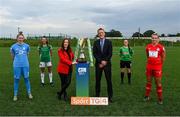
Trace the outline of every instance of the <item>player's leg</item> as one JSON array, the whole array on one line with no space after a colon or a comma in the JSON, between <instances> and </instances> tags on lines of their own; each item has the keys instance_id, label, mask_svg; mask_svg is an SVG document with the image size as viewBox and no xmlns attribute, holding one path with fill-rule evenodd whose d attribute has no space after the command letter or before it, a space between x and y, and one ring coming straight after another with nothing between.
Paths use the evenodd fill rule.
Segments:
<instances>
[{"instance_id":1,"label":"player's leg","mask_svg":"<svg viewBox=\"0 0 180 117\"><path fill-rule=\"evenodd\" d=\"M128 79L128 84L131 84L131 62L129 62L131 61L127 62L127 67L126 65L127 69L127 73Z\"/></svg>"},{"instance_id":2,"label":"player's leg","mask_svg":"<svg viewBox=\"0 0 180 117\"><path fill-rule=\"evenodd\" d=\"M50 85L53 86L54 86L53 80L52 67L52 63L51 62L47 62L47 64L49 76Z\"/></svg>"},{"instance_id":3,"label":"player's leg","mask_svg":"<svg viewBox=\"0 0 180 117\"><path fill-rule=\"evenodd\" d=\"M45 76L45 62L40 62L40 65L39 65L41 72L40 77L41 75L41 85L44 86L45 84L44 80Z\"/></svg>"},{"instance_id":4,"label":"player's leg","mask_svg":"<svg viewBox=\"0 0 180 117\"><path fill-rule=\"evenodd\" d=\"M14 67L14 94L13 101L17 101L18 97L17 99L19 85L19 81L21 76L21 71L20 67Z\"/></svg>"},{"instance_id":5,"label":"player's leg","mask_svg":"<svg viewBox=\"0 0 180 117\"><path fill-rule=\"evenodd\" d=\"M154 71L155 76L156 90L158 98L158 102L159 104L163 104L163 100L162 91L163 91L162 86L162 81L161 83L162 79L162 71L160 70L156 71Z\"/></svg>"},{"instance_id":6,"label":"player's leg","mask_svg":"<svg viewBox=\"0 0 180 117\"><path fill-rule=\"evenodd\" d=\"M24 79L24 83L25 81L26 88L29 98L30 99L34 98L33 97L31 93L31 87L29 77L29 67L24 67L22 68Z\"/></svg>"},{"instance_id":7,"label":"player's leg","mask_svg":"<svg viewBox=\"0 0 180 117\"><path fill-rule=\"evenodd\" d=\"M125 63L122 61L120 61L120 69L121 67L120 72L121 80L121 84L125 83L124 82L124 78L125 70Z\"/></svg>"},{"instance_id":8,"label":"player's leg","mask_svg":"<svg viewBox=\"0 0 180 117\"><path fill-rule=\"evenodd\" d=\"M144 101L148 101L150 98L150 94L152 86L152 70L148 68L146 68L146 86L145 90L146 88L145 94Z\"/></svg>"}]
</instances>

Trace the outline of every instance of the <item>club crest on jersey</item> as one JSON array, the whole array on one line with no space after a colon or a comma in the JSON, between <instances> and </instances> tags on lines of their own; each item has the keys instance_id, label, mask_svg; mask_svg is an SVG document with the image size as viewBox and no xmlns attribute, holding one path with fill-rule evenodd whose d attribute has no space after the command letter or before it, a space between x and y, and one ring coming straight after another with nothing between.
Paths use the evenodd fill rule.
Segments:
<instances>
[{"instance_id":1,"label":"club crest on jersey","mask_svg":"<svg viewBox=\"0 0 180 117\"><path fill-rule=\"evenodd\" d=\"M157 47L157 51L160 51L159 47L158 49Z\"/></svg>"}]
</instances>

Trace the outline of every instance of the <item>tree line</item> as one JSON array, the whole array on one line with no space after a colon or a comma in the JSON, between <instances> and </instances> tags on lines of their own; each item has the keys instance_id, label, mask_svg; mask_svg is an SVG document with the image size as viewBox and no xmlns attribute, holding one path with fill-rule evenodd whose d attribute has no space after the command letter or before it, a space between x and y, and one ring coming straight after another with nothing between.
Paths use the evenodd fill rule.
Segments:
<instances>
[{"instance_id":1,"label":"tree line","mask_svg":"<svg viewBox=\"0 0 180 117\"><path fill-rule=\"evenodd\" d=\"M156 32L152 30L148 30L143 33L137 32L136 32L132 34L132 37L151 37L152 34ZM113 29L108 32L104 32L106 33L106 37L123 37L123 35L120 31ZM163 33L163 34L158 35L161 37L180 37L180 33L174 34L167 34L167 35ZM97 35L96 36L97 38Z\"/></svg>"}]
</instances>

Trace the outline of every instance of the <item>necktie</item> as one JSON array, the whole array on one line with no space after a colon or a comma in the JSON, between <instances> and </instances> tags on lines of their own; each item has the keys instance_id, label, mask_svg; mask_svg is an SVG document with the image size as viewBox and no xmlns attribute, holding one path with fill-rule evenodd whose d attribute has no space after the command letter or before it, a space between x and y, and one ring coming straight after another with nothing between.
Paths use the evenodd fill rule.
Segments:
<instances>
[{"instance_id":1,"label":"necktie","mask_svg":"<svg viewBox=\"0 0 180 117\"><path fill-rule=\"evenodd\" d=\"M104 40L102 39L100 40L101 44L100 43L101 46L101 52L103 52Z\"/></svg>"}]
</instances>

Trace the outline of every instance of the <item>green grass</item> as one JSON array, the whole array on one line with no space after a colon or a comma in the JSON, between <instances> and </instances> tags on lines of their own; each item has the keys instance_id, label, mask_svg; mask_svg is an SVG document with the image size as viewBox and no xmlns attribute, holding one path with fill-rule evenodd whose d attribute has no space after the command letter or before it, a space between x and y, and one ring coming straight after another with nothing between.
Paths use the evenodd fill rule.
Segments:
<instances>
[{"instance_id":1,"label":"green grass","mask_svg":"<svg viewBox=\"0 0 180 117\"><path fill-rule=\"evenodd\" d=\"M38 66L39 62L38 53L35 47L32 47L31 49L29 61L30 61L30 79L32 88L33 100L28 100L23 79L22 78L20 82L19 93L19 99L16 103L12 101L13 93L13 79L12 62L9 51L9 48L1 47L0 56L0 115L65 115L69 116L74 115L85 115L89 116L98 115L106 115L112 116L121 115L180 115L180 77L179 79L180 73L180 48L176 47L172 47L166 48L167 52L167 56L166 61L164 65L163 79L162 80L163 84L163 88L164 104L159 106L156 102L156 98L155 85L153 85L153 89L151 94L152 100L149 102L143 102L143 96L145 89L145 84L146 80L145 75L145 64L146 60L144 47L135 47L134 49L135 53L133 61L133 67L132 84L131 86L127 84L127 79L125 85L120 85L119 66L119 57L117 53L118 48L114 48L114 52L112 60L112 78L114 94L113 103L108 106L71 106L69 102L59 101L56 96L56 92L60 89L60 81L56 69L58 61L57 48L54 48L53 53L53 72L55 84L53 88L48 85L47 84L44 88L40 87L40 71ZM90 96L94 96L95 79L94 68L91 68L90 87ZM68 94L71 96L75 96L75 73L74 71L71 85L68 89ZM103 74L103 77L101 83L101 96L107 96L106 82ZM46 82L48 82L48 78L46 77Z\"/></svg>"}]
</instances>

